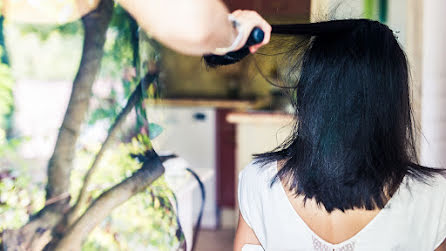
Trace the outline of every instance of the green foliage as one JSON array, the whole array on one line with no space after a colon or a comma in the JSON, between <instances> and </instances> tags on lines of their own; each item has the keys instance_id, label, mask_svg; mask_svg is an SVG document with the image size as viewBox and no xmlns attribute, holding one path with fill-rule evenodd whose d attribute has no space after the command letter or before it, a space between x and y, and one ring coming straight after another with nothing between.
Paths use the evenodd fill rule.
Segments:
<instances>
[{"instance_id":1,"label":"green foliage","mask_svg":"<svg viewBox=\"0 0 446 251\"><path fill-rule=\"evenodd\" d=\"M159 136L162 133L163 129L161 126L155 123L150 123L149 126L149 138L152 140Z\"/></svg>"},{"instance_id":2,"label":"green foliage","mask_svg":"<svg viewBox=\"0 0 446 251\"><path fill-rule=\"evenodd\" d=\"M43 41L47 40L50 37L56 33L62 36L73 36L82 35L83 32L81 22L79 21L76 21L68 23L59 25L55 24L17 24L17 28L21 31L22 35L35 34Z\"/></svg>"},{"instance_id":3,"label":"green foliage","mask_svg":"<svg viewBox=\"0 0 446 251\"><path fill-rule=\"evenodd\" d=\"M93 124L98 121L104 119L110 120L114 119L125 103L131 93L139 82L139 78L134 71L137 59L138 45L137 31L138 27L136 23L130 15L120 6L116 4L107 35L107 39L104 48L104 55L102 61L101 72L101 76L105 76L121 80L124 93L119 93L112 88L109 97L105 100L98 100L100 105L92 113L88 124Z\"/></svg>"},{"instance_id":4,"label":"green foliage","mask_svg":"<svg viewBox=\"0 0 446 251\"><path fill-rule=\"evenodd\" d=\"M173 196L172 192L168 187L162 176L143 192L136 195L112 212L90 235L82 250L173 250L180 244L176 236L177 226L175 211L171 203ZM92 184L88 189L91 195L89 199L92 200L117 183L130 176L141 167L141 163L130 157L130 154L140 154L146 151L150 142L147 136L140 135L129 143L122 144L108 151L92 179ZM72 184L72 195L76 197L82 183L82 177L99 147L93 151L84 150L78 153L78 161L73 171L71 180Z\"/></svg>"},{"instance_id":5,"label":"green foliage","mask_svg":"<svg viewBox=\"0 0 446 251\"><path fill-rule=\"evenodd\" d=\"M143 192L134 196L128 201L113 211L92 233L84 245L82 250L174 250L179 244L181 237L177 237L178 228L175 211L171 203L174 197L162 176ZM140 74L135 74L128 78L122 76L122 70L131 68L141 70L137 65L139 49L136 23L120 6L116 6L108 32L102 61L101 76L109 78L122 79L123 94L112 88L109 97L100 101L99 107L91 112L89 123L93 124L102 119L114 120L132 91L139 82ZM44 206L44 188L42 184L36 184L33 178L33 173L22 166L18 167L19 160L12 160L12 152L16 153L15 142L2 143L0 137L0 231L5 228L17 228L27 222L29 213L34 212ZM148 135L140 134L129 143L123 144L107 151L99 167L93 176L89 189L89 203L105 191L129 176L141 167L141 163L130 157L130 154L141 154L152 148L150 139L154 138L162 132L162 128L155 124L148 124ZM79 37L82 33L82 24L79 21L62 25L19 25L22 35L36 34L41 41L51 40L55 37ZM77 154L71 176L71 185L70 190L72 198L76 198L83 182L84 174L101 145L97 144L91 149L82 148ZM12 79L8 73L8 69L0 65L0 115L9 109L2 109L3 102L8 105L13 99L3 98L3 94L12 88ZM150 97L154 96L153 84L148 87ZM59 62L60 58L54 58L48 62ZM142 64L143 71L147 71L148 65ZM47 64L48 71L55 69ZM42 60L37 56L38 62Z\"/></svg>"},{"instance_id":6,"label":"green foliage","mask_svg":"<svg viewBox=\"0 0 446 251\"><path fill-rule=\"evenodd\" d=\"M364 14L363 14L365 18L378 20L381 22L386 23L388 18L388 0L363 0L364 12Z\"/></svg>"},{"instance_id":7,"label":"green foliage","mask_svg":"<svg viewBox=\"0 0 446 251\"><path fill-rule=\"evenodd\" d=\"M88 124L92 125L96 123L96 122L104 119L111 120L117 117L122 108L118 101L117 103L118 98L118 94L114 88L111 88L110 93L107 99L99 100L98 98L99 107L93 110L91 113L89 117ZM110 121L110 123L112 122L114 121Z\"/></svg>"},{"instance_id":8,"label":"green foliage","mask_svg":"<svg viewBox=\"0 0 446 251\"><path fill-rule=\"evenodd\" d=\"M22 140L14 139L7 140L6 136L6 132L10 127L10 123L14 105L13 94L12 90L14 83L4 47L3 34L3 18L0 16L0 38L0 58L2 59L0 62L0 232L7 228L17 228L27 222L29 213L33 212L37 209L42 207L43 199L43 195L39 191L41 187L31 184L31 174L25 167L23 161L18 157L17 148Z\"/></svg>"},{"instance_id":9,"label":"green foliage","mask_svg":"<svg viewBox=\"0 0 446 251\"><path fill-rule=\"evenodd\" d=\"M35 79L71 79L74 74L59 65L75 70L77 63L72 63L73 59L78 59L80 54L80 48L83 32L82 22L78 20L73 22L60 25L54 24L9 24L13 30L14 40L26 39L26 43L19 41L11 42L12 61L15 65L15 70L17 75L31 77ZM133 58L132 39L130 28L135 25L129 15L119 5L115 5L112 19L107 32L101 69L100 76L108 78L119 79L122 77L122 70L132 65ZM22 53L22 50L30 51L32 49L32 52ZM77 52L76 56L73 56L73 49ZM51 65L55 62L59 62L55 65ZM31 66L29 62L34 62ZM32 48L28 47L32 44ZM37 66L35 62L39 62Z\"/></svg>"},{"instance_id":10,"label":"green foliage","mask_svg":"<svg viewBox=\"0 0 446 251\"><path fill-rule=\"evenodd\" d=\"M123 8L118 5L114 9L112 19L110 23L102 61L102 65L101 74L108 77L121 78L122 70L126 68L134 65L135 38L137 44L137 39L134 35L138 27L134 20L131 17Z\"/></svg>"},{"instance_id":11,"label":"green foliage","mask_svg":"<svg viewBox=\"0 0 446 251\"><path fill-rule=\"evenodd\" d=\"M44 203L44 185L39 183L33 182L33 170L28 169L25 161L18 156L17 149L21 141L17 139L7 141L5 137L5 132L0 129L0 232L6 229L13 229L18 228L28 221L28 215L35 212L43 207Z\"/></svg>"},{"instance_id":12,"label":"green foliage","mask_svg":"<svg viewBox=\"0 0 446 251\"><path fill-rule=\"evenodd\" d=\"M7 129L9 126L10 119L9 116L12 112L14 103L12 89L14 85L14 81L12 77L10 67L6 64L0 62L0 128ZM4 52L1 47L0 49L0 57Z\"/></svg>"},{"instance_id":13,"label":"green foliage","mask_svg":"<svg viewBox=\"0 0 446 251\"><path fill-rule=\"evenodd\" d=\"M58 32L51 32L45 40L42 40L38 30L33 33L27 32L23 32L22 26L14 23L6 23L6 38L11 65L12 73L16 79L48 81L60 81L69 82L73 80L78 68L81 55L83 38L81 29L78 34L66 35L62 35Z\"/></svg>"},{"instance_id":14,"label":"green foliage","mask_svg":"<svg viewBox=\"0 0 446 251\"><path fill-rule=\"evenodd\" d=\"M12 114L14 104L12 88L13 88L14 82L9 64L8 59L7 53L5 49L4 38L3 34L4 30L4 18L0 14L0 77L0 128L5 130L9 129L10 125L10 118Z\"/></svg>"}]
</instances>

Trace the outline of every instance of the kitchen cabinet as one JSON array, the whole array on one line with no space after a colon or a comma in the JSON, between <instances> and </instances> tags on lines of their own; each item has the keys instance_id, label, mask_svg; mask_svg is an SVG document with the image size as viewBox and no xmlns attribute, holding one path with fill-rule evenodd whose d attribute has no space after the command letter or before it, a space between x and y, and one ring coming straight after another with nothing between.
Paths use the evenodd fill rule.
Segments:
<instances>
[{"instance_id":1,"label":"kitchen cabinet","mask_svg":"<svg viewBox=\"0 0 446 251\"><path fill-rule=\"evenodd\" d=\"M294 123L294 116L289 114L282 113L260 112L246 112L242 113L231 113L227 115L227 121L234 124L236 127L236 135L235 139L236 143L236 152L235 157L236 161L234 173L234 177L238 177L240 171L250 163L253 159L253 154L256 154L270 151L278 146L291 134ZM228 226L236 226L238 218L238 205L234 211L226 214L233 215L225 218L224 224ZM235 179L234 191L234 195L236 198L236 190L238 179Z\"/></svg>"},{"instance_id":2,"label":"kitchen cabinet","mask_svg":"<svg viewBox=\"0 0 446 251\"><path fill-rule=\"evenodd\" d=\"M234 207L235 203L234 191L235 185L235 126L226 122L226 114L237 109L242 109L250 106L250 102L183 100L164 100L160 102L148 104L146 110L149 121L159 124L164 130L153 142L155 150L160 154L173 153L184 159L192 169L208 173L208 177L204 183L206 191L206 201L201 227L214 229L219 226L219 207ZM193 211L195 220L198 215L201 198L199 190L195 190L192 198Z\"/></svg>"}]
</instances>

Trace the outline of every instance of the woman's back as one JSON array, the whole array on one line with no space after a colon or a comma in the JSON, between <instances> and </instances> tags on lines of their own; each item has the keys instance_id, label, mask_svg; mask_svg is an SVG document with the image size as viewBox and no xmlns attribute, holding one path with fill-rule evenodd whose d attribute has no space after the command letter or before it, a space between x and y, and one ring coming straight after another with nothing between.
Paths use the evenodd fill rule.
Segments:
<instances>
[{"instance_id":1,"label":"woman's back","mask_svg":"<svg viewBox=\"0 0 446 251\"><path fill-rule=\"evenodd\" d=\"M389 27L376 21L361 19L348 19L316 23L273 26L273 33L308 35L305 45L295 43L294 47L303 51L290 50L290 57L283 66L290 70L290 76L284 81L290 84L288 89L295 112L295 126L289 138L277 148L269 152L256 155L256 162L266 166L250 165L242 175L240 182L240 206L242 215L236 238L236 249L240 249L240 244L256 242L251 239L239 240L243 236L256 236L265 249L274 251L288 250L434 250L446 238L445 180L439 175L445 171L420 165L418 161L411 105L408 63L404 52ZM278 171L277 161L283 161Z\"/></svg>"},{"instance_id":2,"label":"woman's back","mask_svg":"<svg viewBox=\"0 0 446 251\"><path fill-rule=\"evenodd\" d=\"M313 200L307 200L305 207L302 198L295 197L284 188L281 182L275 182L271 187L271 181L277 173L277 162L272 162L263 167L258 164L251 164L244 169L239 178L239 204L242 217L254 232L262 246L266 250L280 251L291 250L400 250L408 251L434 250L442 243L446 236L446 179L438 175L430 180L427 184L405 176L405 178L398 189L383 209L371 210L356 209L343 212L337 210L327 213L322 207L318 207Z\"/></svg>"}]
</instances>

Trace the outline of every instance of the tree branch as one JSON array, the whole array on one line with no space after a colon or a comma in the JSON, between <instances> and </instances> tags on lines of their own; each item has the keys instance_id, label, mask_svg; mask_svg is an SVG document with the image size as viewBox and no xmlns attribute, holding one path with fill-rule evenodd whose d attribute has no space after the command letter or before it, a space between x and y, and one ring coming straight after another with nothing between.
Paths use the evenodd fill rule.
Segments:
<instances>
[{"instance_id":1,"label":"tree branch","mask_svg":"<svg viewBox=\"0 0 446 251\"><path fill-rule=\"evenodd\" d=\"M83 185L80 191L79 196L75 204L68 214L67 217L67 224L70 225L75 221L79 214L79 212L82 207L87 201L88 193L87 189L91 182L91 178L93 174L96 170L99 164L103 157L105 152L111 145L112 141L116 136L121 126L124 122L126 117L131 111L135 105L137 101L141 99L141 82L135 89L129 98L125 106L116 118L113 124L110 128L107 136L95 158L90 168L87 172L84 178Z\"/></svg>"},{"instance_id":2,"label":"tree branch","mask_svg":"<svg viewBox=\"0 0 446 251\"><path fill-rule=\"evenodd\" d=\"M158 156L154 150L149 151L150 156L146 156L147 160L143 164L141 168L134 173L131 177L127 178L98 197L85 212L68 230L62 238L57 244L54 250L59 251L80 251L83 242L90 232L115 208L128 200L134 195L142 191L164 173L164 168Z\"/></svg>"}]
</instances>

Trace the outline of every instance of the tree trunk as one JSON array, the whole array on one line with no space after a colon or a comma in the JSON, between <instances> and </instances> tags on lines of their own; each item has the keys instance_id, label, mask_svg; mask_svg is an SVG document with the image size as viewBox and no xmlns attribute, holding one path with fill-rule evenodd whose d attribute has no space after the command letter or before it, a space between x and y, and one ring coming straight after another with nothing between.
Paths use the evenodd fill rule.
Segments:
<instances>
[{"instance_id":1,"label":"tree trunk","mask_svg":"<svg viewBox=\"0 0 446 251\"><path fill-rule=\"evenodd\" d=\"M47 200L56 197L60 197L69 192L70 176L72 166L72 162L75 154L75 148L81 126L85 118L88 109L90 98L92 94L92 87L100 68L100 64L103 56L103 47L105 42L107 29L112 16L113 4L113 0L102 0L97 9L86 15L82 19L84 30L84 42L82 56L78 72L75 78L70 99L64 119L61 127L59 133L54 151L48 165L48 181L46 195ZM69 199L64 199L55 203L64 206L68 203Z\"/></svg>"},{"instance_id":2,"label":"tree trunk","mask_svg":"<svg viewBox=\"0 0 446 251\"><path fill-rule=\"evenodd\" d=\"M70 174L75 151L75 146L78 138L81 125L83 122L88 109L90 97L92 93L92 86L100 69L100 65L103 54L103 49L106 37L106 33L113 11L113 0L102 0L96 9L82 18L84 30L84 41L81 62L76 76L74 80L71 96L63 122L59 132L55 148L48 165L48 182L46 190L46 194L47 206L38 213L32 217L28 223L20 229L4 231L3 236L3 250L42 250L45 246L52 239L54 228L62 218L68 207L69 199L69 186Z\"/></svg>"}]
</instances>

